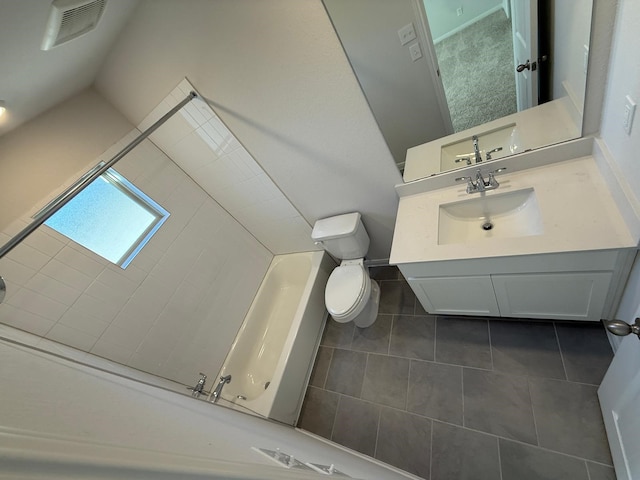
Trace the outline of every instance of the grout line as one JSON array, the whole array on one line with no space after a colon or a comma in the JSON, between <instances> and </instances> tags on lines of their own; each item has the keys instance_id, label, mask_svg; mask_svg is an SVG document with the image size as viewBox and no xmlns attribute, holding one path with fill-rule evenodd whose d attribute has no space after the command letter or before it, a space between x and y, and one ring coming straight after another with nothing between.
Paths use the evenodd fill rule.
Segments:
<instances>
[{"instance_id":1,"label":"grout line","mask_svg":"<svg viewBox=\"0 0 640 480\"><path fill-rule=\"evenodd\" d=\"M333 360L333 356L335 349L336 348L330 347L323 347L330 350L330 356L328 365L325 374L322 384L322 388L325 389L326 383L328 379L329 375L330 368Z\"/></svg>"},{"instance_id":2,"label":"grout line","mask_svg":"<svg viewBox=\"0 0 640 480\"><path fill-rule=\"evenodd\" d=\"M534 404L533 399L531 393L531 383L528 377L527 380L527 386L531 404L532 417L533 419L537 445L540 446L540 439L536 420Z\"/></svg>"},{"instance_id":3,"label":"grout line","mask_svg":"<svg viewBox=\"0 0 640 480\"><path fill-rule=\"evenodd\" d=\"M565 379L563 380L569 381L563 354L559 339L559 337L556 326L556 322L553 322L554 330L560 356L563 367L564 375L565 373Z\"/></svg>"},{"instance_id":4,"label":"grout line","mask_svg":"<svg viewBox=\"0 0 640 480\"><path fill-rule=\"evenodd\" d=\"M434 317L434 334L433 357L433 361L436 362L437 361L436 356L436 348L437 336L437 332L438 316Z\"/></svg>"},{"instance_id":5,"label":"grout line","mask_svg":"<svg viewBox=\"0 0 640 480\"><path fill-rule=\"evenodd\" d=\"M393 329L396 315L391 315L391 325L389 333L389 339L387 347L387 355L389 356L391 355L390 351L390 347L392 342L393 333Z\"/></svg>"},{"instance_id":6,"label":"grout line","mask_svg":"<svg viewBox=\"0 0 640 480\"><path fill-rule=\"evenodd\" d=\"M587 473L587 479L590 480L591 480L591 477L588 465L587 460L585 460L584 463Z\"/></svg>"},{"instance_id":7,"label":"grout line","mask_svg":"<svg viewBox=\"0 0 640 480\"><path fill-rule=\"evenodd\" d=\"M490 322L491 321L487 320L488 338L489 342L489 346L491 363L491 370L493 371L495 370L494 366L493 353L493 349L492 345L491 334Z\"/></svg>"},{"instance_id":8,"label":"grout line","mask_svg":"<svg viewBox=\"0 0 640 480\"><path fill-rule=\"evenodd\" d=\"M429 468L429 479L433 478L432 472L433 466L433 444L434 422L432 419L430 423L431 424L430 439L430 444L429 461L430 459Z\"/></svg>"},{"instance_id":9,"label":"grout line","mask_svg":"<svg viewBox=\"0 0 640 480\"><path fill-rule=\"evenodd\" d=\"M336 405L336 410L334 414L329 440L333 440L334 433L335 429L337 415L340 405L342 396L343 395L339 394L338 401Z\"/></svg>"},{"instance_id":10,"label":"grout line","mask_svg":"<svg viewBox=\"0 0 640 480\"><path fill-rule=\"evenodd\" d=\"M376 438L375 444L374 447L374 452L373 457L376 458L377 452L378 442L380 430L380 424L381 418L382 408L379 408L377 425Z\"/></svg>"},{"instance_id":11,"label":"grout line","mask_svg":"<svg viewBox=\"0 0 640 480\"><path fill-rule=\"evenodd\" d=\"M404 410L408 412L408 406L409 394L411 382L410 383L411 375L411 370L412 362L413 361L409 360L409 366L407 380L407 385L405 401L404 406Z\"/></svg>"},{"instance_id":12,"label":"grout line","mask_svg":"<svg viewBox=\"0 0 640 480\"><path fill-rule=\"evenodd\" d=\"M503 476L501 458L500 443L499 441L501 437L496 437L497 446L498 458L498 464L500 476L500 480L503 480Z\"/></svg>"},{"instance_id":13,"label":"grout line","mask_svg":"<svg viewBox=\"0 0 640 480\"><path fill-rule=\"evenodd\" d=\"M464 368L466 367L462 367L461 370L461 387L462 413L462 425L464 428L465 424L465 412L464 391Z\"/></svg>"},{"instance_id":14,"label":"grout line","mask_svg":"<svg viewBox=\"0 0 640 480\"><path fill-rule=\"evenodd\" d=\"M364 388L364 384L366 377L366 375L368 364L370 354L366 353L365 367L363 373L361 388L359 394L358 398L361 399ZM376 402L371 402L374 403Z\"/></svg>"}]
</instances>

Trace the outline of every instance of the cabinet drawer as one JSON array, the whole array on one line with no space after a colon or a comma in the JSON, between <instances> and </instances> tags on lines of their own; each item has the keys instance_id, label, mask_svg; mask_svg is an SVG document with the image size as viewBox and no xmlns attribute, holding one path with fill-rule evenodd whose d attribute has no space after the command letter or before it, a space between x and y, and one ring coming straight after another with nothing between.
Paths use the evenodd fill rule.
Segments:
<instances>
[{"instance_id":1,"label":"cabinet drawer","mask_svg":"<svg viewBox=\"0 0 640 480\"><path fill-rule=\"evenodd\" d=\"M425 310L430 313L435 314L494 316L500 315L490 275L484 276L437 277L421 278L409 278L408 282Z\"/></svg>"},{"instance_id":2,"label":"cabinet drawer","mask_svg":"<svg viewBox=\"0 0 640 480\"><path fill-rule=\"evenodd\" d=\"M574 273L543 273L491 275L499 310L502 316L513 317L540 318L577 320L600 320L612 276L612 272L578 272Z\"/></svg>"}]
</instances>

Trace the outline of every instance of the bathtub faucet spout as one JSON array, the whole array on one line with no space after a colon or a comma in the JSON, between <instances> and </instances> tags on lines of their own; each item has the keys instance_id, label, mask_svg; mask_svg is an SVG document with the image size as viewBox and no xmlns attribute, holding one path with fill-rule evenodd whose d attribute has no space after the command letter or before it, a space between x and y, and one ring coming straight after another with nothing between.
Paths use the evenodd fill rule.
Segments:
<instances>
[{"instance_id":1,"label":"bathtub faucet spout","mask_svg":"<svg viewBox=\"0 0 640 480\"><path fill-rule=\"evenodd\" d=\"M212 394L212 402L216 402L217 400L220 396L222 392L224 385L231 382L231 375L225 375L227 376L222 376L221 375L220 380Z\"/></svg>"}]
</instances>

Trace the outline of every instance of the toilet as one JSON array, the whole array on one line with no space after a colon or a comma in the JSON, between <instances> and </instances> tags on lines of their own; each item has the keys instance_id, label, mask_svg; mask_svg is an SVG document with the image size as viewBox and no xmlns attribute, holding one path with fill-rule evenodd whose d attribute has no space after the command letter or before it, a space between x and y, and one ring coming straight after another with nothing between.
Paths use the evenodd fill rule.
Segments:
<instances>
[{"instance_id":1,"label":"toilet","mask_svg":"<svg viewBox=\"0 0 640 480\"><path fill-rule=\"evenodd\" d=\"M360 213L356 212L327 218L316 221L311 235L316 245L320 245L330 254L334 257L341 260L341 265L334 269L329 278L325 290L325 305L332 318L339 323L353 322L357 327L364 328L371 326L377 318L380 294L380 289L377 283L369 277L368 269L364 265L364 257L368 250L370 240L362 222Z\"/></svg>"}]
</instances>

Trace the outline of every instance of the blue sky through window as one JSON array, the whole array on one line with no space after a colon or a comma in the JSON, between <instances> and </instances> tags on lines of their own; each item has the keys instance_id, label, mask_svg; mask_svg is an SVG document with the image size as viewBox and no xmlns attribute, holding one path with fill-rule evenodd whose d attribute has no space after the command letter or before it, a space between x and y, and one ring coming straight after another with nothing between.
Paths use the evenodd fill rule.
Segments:
<instances>
[{"instance_id":1,"label":"blue sky through window","mask_svg":"<svg viewBox=\"0 0 640 480\"><path fill-rule=\"evenodd\" d=\"M111 169L94 181L44 223L71 239L110 261L125 267L151 237L168 216L166 211L116 172Z\"/></svg>"}]
</instances>

